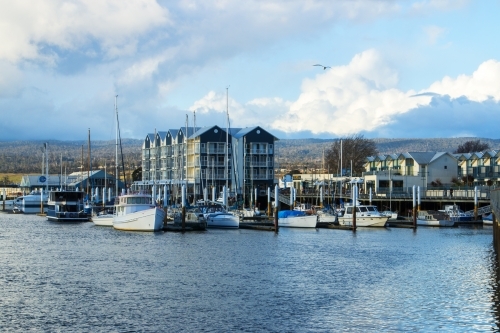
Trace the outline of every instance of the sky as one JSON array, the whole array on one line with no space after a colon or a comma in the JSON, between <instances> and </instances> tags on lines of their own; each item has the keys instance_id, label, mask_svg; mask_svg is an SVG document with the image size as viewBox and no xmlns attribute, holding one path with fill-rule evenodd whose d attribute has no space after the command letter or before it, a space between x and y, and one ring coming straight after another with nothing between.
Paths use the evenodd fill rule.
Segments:
<instances>
[{"instance_id":1,"label":"sky","mask_svg":"<svg viewBox=\"0 0 500 333\"><path fill-rule=\"evenodd\" d=\"M0 0L0 140L87 140L89 129L93 140L115 140L117 113L122 138L144 139L148 133L190 126L215 126L236 128L260 126L280 139L318 138L327 139L358 135L368 138L438 138L461 137L498 138L500 103L500 45L498 41L500 0L248 0L244 1L216 0L71 0Z\"/></svg>"}]
</instances>

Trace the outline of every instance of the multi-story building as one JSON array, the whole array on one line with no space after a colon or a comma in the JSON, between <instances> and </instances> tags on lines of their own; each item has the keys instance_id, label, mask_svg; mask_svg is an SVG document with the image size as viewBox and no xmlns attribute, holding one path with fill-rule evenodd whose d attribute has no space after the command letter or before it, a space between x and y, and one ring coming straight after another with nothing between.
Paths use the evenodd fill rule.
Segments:
<instances>
[{"instance_id":1,"label":"multi-story building","mask_svg":"<svg viewBox=\"0 0 500 333\"><path fill-rule=\"evenodd\" d=\"M190 201L203 197L204 191L208 191L209 198L214 188L217 196L225 185L232 195L238 194L244 199L258 189L258 195L266 195L266 189L274 185L274 162L276 137L260 127L231 129L227 131L217 125L203 128L187 127L147 134L142 147L142 181L133 185L137 187L167 186L168 190L172 195L172 199L179 198L181 187L185 185Z\"/></svg>"},{"instance_id":2,"label":"multi-story building","mask_svg":"<svg viewBox=\"0 0 500 333\"><path fill-rule=\"evenodd\" d=\"M455 154L447 152L409 152L396 154L372 156L367 157L363 174L365 190L370 188L378 192L387 192L392 181L392 191L406 191L414 185L424 188L447 188L461 184L465 186L486 186L497 185L500 180L500 152L492 151L460 154Z\"/></svg>"}]
</instances>

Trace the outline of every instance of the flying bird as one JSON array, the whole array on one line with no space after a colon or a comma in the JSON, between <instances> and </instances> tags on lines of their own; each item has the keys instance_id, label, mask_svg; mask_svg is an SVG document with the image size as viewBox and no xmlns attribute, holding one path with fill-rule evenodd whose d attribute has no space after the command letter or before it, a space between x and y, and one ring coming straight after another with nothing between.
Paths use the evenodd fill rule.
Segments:
<instances>
[{"instance_id":1,"label":"flying bird","mask_svg":"<svg viewBox=\"0 0 500 333\"><path fill-rule=\"evenodd\" d=\"M320 64L316 64L312 66L318 66L323 67L324 71L325 70L328 68L332 68L329 66L325 66Z\"/></svg>"}]
</instances>

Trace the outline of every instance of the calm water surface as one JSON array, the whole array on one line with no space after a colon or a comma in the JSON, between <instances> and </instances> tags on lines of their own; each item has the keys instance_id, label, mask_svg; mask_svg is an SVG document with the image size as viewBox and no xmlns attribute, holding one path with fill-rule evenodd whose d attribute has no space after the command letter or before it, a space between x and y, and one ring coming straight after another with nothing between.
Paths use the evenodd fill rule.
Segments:
<instances>
[{"instance_id":1,"label":"calm water surface","mask_svg":"<svg viewBox=\"0 0 500 333\"><path fill-rule=\"evenodd\" d=\"M246 332L474 332L499 330L499 289L497 267L492 250L492 227L439 229L420 228L415 232L411 229L359 229L355 235L351 231L322 229L313 230L281 229L279 233L248 230L214 230L186 233L137 233L117 231L111 228L97 227L92 223L64 224L51 223L41 217L5 214L0 213L0 332L42 331L47 332Z\"/></svg>"}]
</instances>

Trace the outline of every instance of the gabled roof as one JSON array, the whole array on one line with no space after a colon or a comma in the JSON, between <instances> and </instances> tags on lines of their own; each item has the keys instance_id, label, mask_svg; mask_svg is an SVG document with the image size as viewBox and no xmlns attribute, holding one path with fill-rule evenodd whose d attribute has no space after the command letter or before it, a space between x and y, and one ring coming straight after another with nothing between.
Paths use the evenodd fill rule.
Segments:
<instances>
[{"instance_id":1,"label":"gabled roof","mask_svg":"<svg viewBox=\"0 0 500 333\"><path fill-rule=\"evenodd\" d=\"M246 135L253 131L258 129L267 133L273 136L275 140L279 140L279 138L278 138L269 132L263 129L259 126L254 126L256 127L248 127L240 129L237 133L233 134L233 137L238 138L238 139L245 136Z\"/></svg>"},{"instance_id":2,"label":"gabled roof","mask_svg":"<svg viewBox=\"0 0 500 333\"><path fill-rule=\"evenodd\" d=\"M406 158L410 158L420 165L429 164L435 155L437 153L433 152L406 152L408 153L403 153L399 155L399 158L403 157Z\"/></svg>"},{"instance_id":3,"label":"gabled roof","mask_svg":"<svg viewBox=\"0 0 500 333\"><path fill-rule=\"evenodd\" d=\"M223 129L216 125L213 126L200 128L190 136L190 138L194 138L198 137L203 134L215 128L222 130L224 130Z\"/></svg>"}]
</instances>

